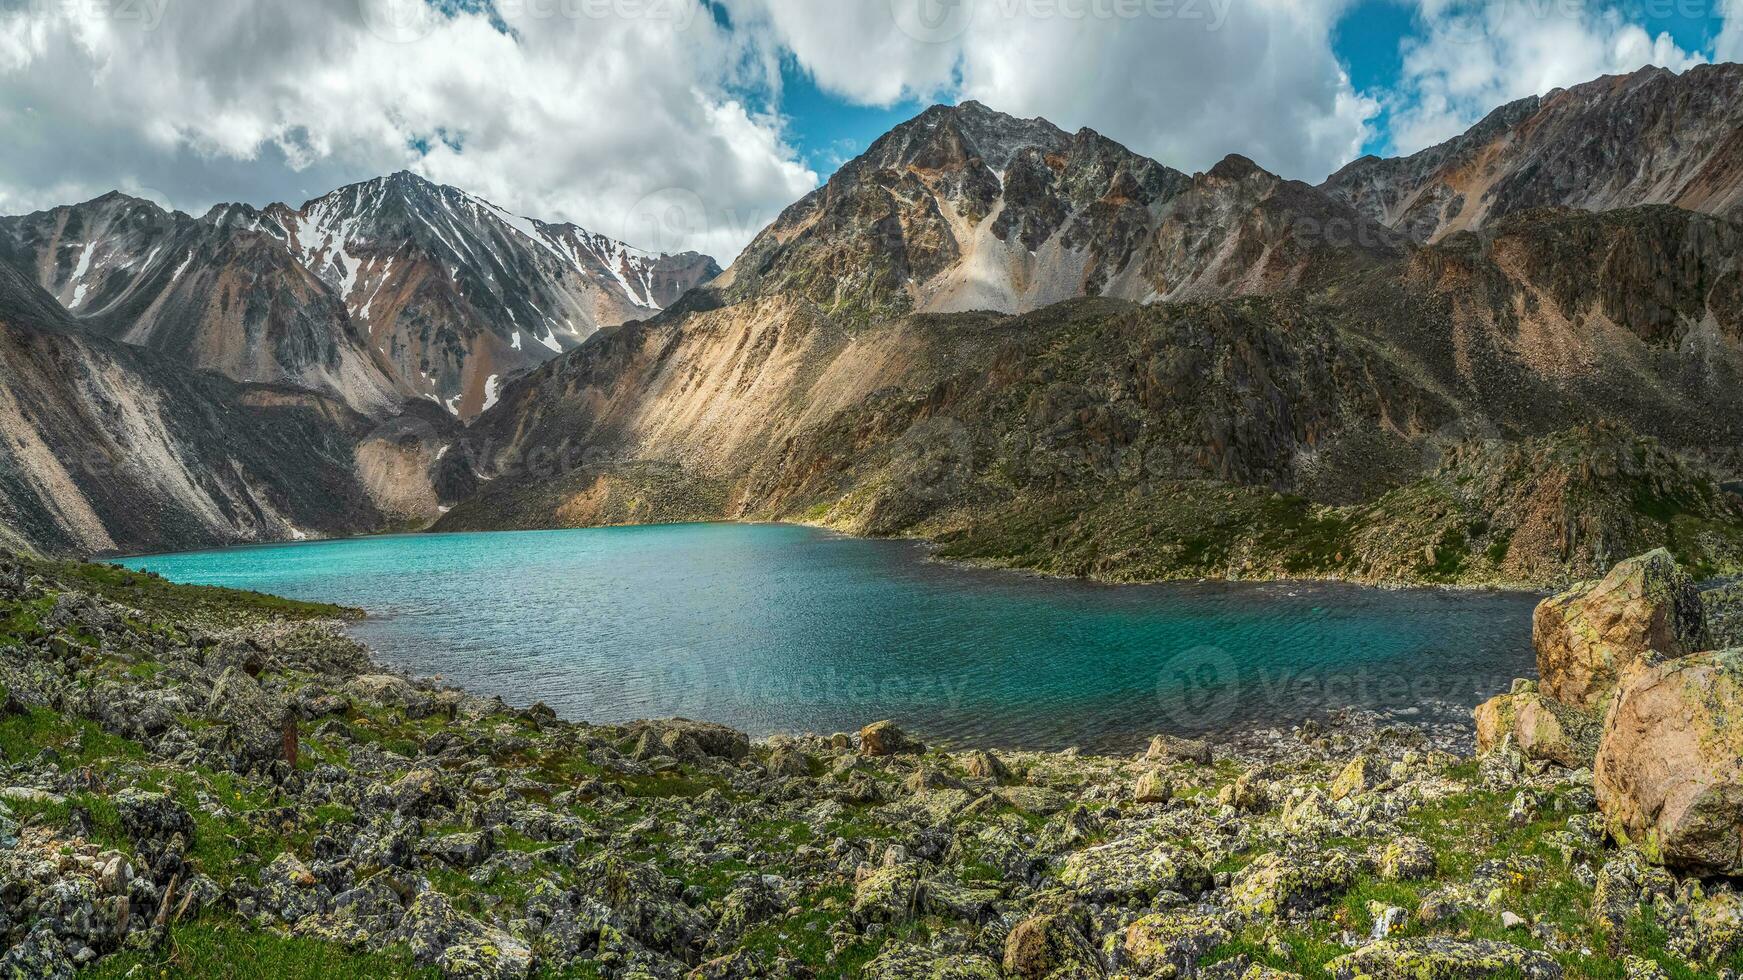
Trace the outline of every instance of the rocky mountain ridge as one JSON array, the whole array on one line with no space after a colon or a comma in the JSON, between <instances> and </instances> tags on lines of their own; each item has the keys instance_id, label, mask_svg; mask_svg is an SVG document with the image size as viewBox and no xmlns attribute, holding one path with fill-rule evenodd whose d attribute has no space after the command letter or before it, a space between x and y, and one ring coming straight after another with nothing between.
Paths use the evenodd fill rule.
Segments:
<instances>
[{"instance_id":1,"label":"rocky mountain ridge","mask_svg":"<svg viewBox=\"0 0 1743 980\"><path fill-rule=\"evenodd\" d=\"M782 294L801 296L838 316L873 317L905 312L1029 311L1079 296L1105 296L1144 302L1267 292L1308 283L1402 255L1403 239L1358 213L1298 182L1282 180L1243 158L1231 157L1204 175L1188 176L1133 152L1090 129L1068 134L1042 119L1022 120L970 102L954 107L936 106L889 132L759 234L716 285L727 303Z\"/></svg>"},{"instance_id":2,"label":"rocky mountain ridge","mask_svg":"<svg viewBox=\"0 0 1743 980\"><path fill-rule=\"evenodd\" d=\"M381 417L411 397L430 400L463 419L485 408L504 379L573 347L598 328L651 315L718 271L712 260L700 255L651 255L569 224L553 225L513 215L474 195L401 173L339 189L299 207L220 205L198 219L115 193L84 204L0 220L0 258L25 271L97 334L155 349L239 381L284 382L339 398L358 411Z\"/></svg>"},{"instance_id":3,"label":"rocky mountain ridge","mask_svg":"<svg viewBox=\"0 0 1743 980\"><path fill-rule=\"evenodd\" d=\"M1743 217L1743 65L1698 65L1680 74L1650 66L1628 75L1610 76L1502 106L1466 133L1408 157L1385 159L1370 156L1355 160L1319 186L1321 191L1417 242L1433 242L1460 230L1473 230L1519 210L1561 206L1595 210L1661 203L1731 218Z\"/></svg>"}]
</instances>

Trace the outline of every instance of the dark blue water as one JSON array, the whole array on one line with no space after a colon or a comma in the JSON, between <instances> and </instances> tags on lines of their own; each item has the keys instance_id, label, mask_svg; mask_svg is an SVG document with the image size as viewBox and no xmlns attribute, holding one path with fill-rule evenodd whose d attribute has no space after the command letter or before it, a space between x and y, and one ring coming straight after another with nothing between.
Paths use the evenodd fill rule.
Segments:
<instances>
[{"instance_id":1,"label":"dark blue water","mask_svg":"<svg viewBox=\"0 0 1743 980\"><path fill-rule=\"evenodd\" d=\"M1106 586L960 568L927 561L918 544L845 538L807 528L778 525L686 525L522 533L397 536L137 558L123 562L183 582L222 585L363 607L373 615L353 631L392 664L524 704L542 700L570 719L610 722L677 715L719 721L756 733L850 730L883 717L954 744L1127 749L1154 731L1201 733L1286 724L1350 704L1419 720L1465 719L1473 705L1535 669L1528 636L1535 597L1516 593L1380 590L1341 585L1253 584Z\"/></svg>"}]
</instances>

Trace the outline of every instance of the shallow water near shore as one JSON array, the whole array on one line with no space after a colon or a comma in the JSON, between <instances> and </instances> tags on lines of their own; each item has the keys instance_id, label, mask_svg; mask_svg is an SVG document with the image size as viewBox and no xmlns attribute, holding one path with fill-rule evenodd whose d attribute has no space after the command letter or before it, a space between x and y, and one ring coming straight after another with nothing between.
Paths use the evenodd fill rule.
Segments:
<instances>
[{"instance_id":1,"label":"shallow water near shore","mask_svg":"<svg viewBox=\"0 0 1743 980\"><path fill-rule=\"evenodd\" d=\"M1337 584L1239 583L1110 586L956 567L929 561L918 543L853 539L798 526L708 524L541 532L393 536L132 558L119 563L186 583L218 585L362 607L372 615L352 632L392 665L522 704L543 701L568 719L603 723L674 715L717 721L755 733L850 730L884 717L949 744L1128 751L1156 731L1207 734L1288 725L1346 705L1380 711L1414 723L1468 723L1469 709L1519 676L1534 676L1529 623L1536 596L1504 592L1377 589Z\"/></svg>"}]
</instances>

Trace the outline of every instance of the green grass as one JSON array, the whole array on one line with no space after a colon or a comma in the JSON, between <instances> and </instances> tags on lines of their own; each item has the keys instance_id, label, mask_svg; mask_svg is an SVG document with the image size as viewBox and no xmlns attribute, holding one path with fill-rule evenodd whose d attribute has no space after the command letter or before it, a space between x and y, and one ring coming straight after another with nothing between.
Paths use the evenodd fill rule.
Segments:
<instances>
[{"instance_id":1,"label":"green grass","mask_svg":"<svg viewBox=\"0 0 1743 980\"><path fill-rule=\"evenodd\" d=\"M73 587L134 608L146 609L165 618L219 624L229 624L266 618L296 621L363 618L363 611L332 604L303 602L256 592L176 584L148 571L137 572L110 563L31 562L33 571Z\"/></svg>"},{"instance_id":2,"label":"green grass","mask_svg":"<svg viewBox=\"0 0 1743 980\"><path fill-rule=\"evenodd\" d=\"M104 959L80 976L92 980L120 980L124 978L199 978L203 980L362 980L366 978L439 978L439 971L418 969L404 952L371 953L353 952L336 945L312 939L280 936L274 932L250 929L234 923L214 920L173 927L164 949L124 953Z\"/></svg>"}]
</instances>

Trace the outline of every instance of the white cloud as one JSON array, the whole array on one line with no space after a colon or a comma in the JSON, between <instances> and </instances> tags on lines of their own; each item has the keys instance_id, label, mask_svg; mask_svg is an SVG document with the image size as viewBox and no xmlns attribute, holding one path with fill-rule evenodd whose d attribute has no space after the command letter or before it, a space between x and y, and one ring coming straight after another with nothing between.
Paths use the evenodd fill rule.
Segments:
<instances>
[{"instance_id":1,"label":"white cloud","mask_svg":"<svg viewBox=\"0 0 1743 980\"><path fill-rule=\"evenodd\" d=\"M1240 152L1285 175L1316 181L1358 153L1377 105L1354 90L1332 51L1331 31L1345 4L1339 0L881 0L851 5L803 0L732 0L735 19L764 26L825 89L861 102L884 105L902 98L973 98L1013 115L1041 115L1066 128L1087 126L1183 170L1205 169L1230 152Z\"/></svg>"},{"instance_id":2,"label":"white cloud","mask_svg":"<svg viewBox=\"0 0 1743 980\"><path fill-rule=\"evenodd\" d=\"M1715 42L1714 60L1720 62L1743 62L1743 0L1723 0L1722 7L1723 27Z\"/></svg>"},{"instance_id":3,"label":"white cloud","mask_svg":"<svg viewBox=\"0 0 1743 980\"><path fill-rule=\"evenodd\" d=\"M1407 154L1460 134L1496 107L1517 99L1588 81L1602 75L1630 72L1650 64L1681 71L1706 60L1700 53L1682 50L1667 33L1653 36L1625 19L1619 10L1574 0L1419 0L1424 32L1405 42L1402 75L1398 90L1387 97L1393 150Z\"/></svg>"},{"instance_id":4,"label":"white cloud","mask_svg":"<svg viewBox=\"0 0 1743 980\"><path fill-rule=\"evenodd\" d=\"M185 0L0 0L0 125L12 146L0 158L0 213L80 200L118 186L195 212L224 200L299 202L342 183L405 168L482 194L513 210L628 238L648 202L676 194L711 204L649 245L701 248L729 261L757 228L818 181L781 137L779 120L752 110L731 93L760 87L760 65L743 40L720 27L698 0L499 0L488 17L475 1L444 0L446 15L413 0L299 0L295 3L196 3Z\"/></svg>"}]
</instances>

